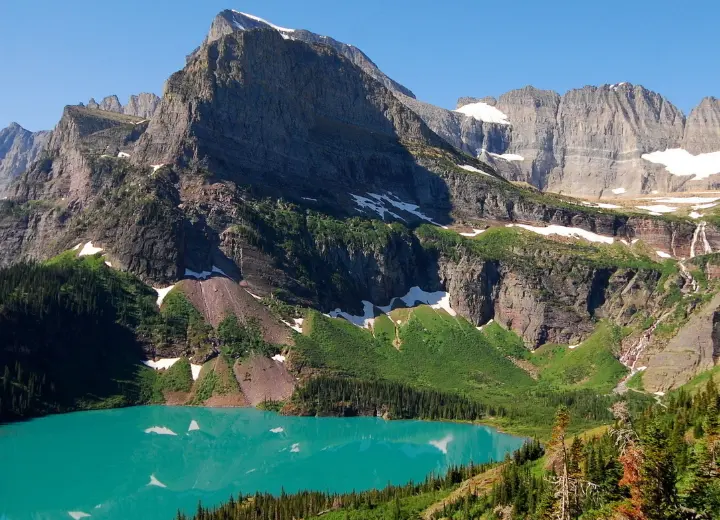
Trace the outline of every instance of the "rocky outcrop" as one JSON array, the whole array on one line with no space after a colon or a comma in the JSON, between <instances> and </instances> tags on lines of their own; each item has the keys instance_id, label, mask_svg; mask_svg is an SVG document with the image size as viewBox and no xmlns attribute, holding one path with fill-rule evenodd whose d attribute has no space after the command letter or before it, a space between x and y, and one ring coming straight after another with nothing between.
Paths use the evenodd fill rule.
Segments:
<instances>
[{"instance_id":1,"label":"rocky outcrop","mask_svg":"<svg viewBox=\"0 0 720 520\"><path fill-rule=\"evenodd\" d=\"M7 128L0 130L0 198L10 182L29 168L31 164L37 160L44 149L50 137L50 131L31 132L12 122Z\"/></svg>"},{"instance_id":2,"label":"rocky outcrop","mask_svg":"<svg viewBox=\"0 0 720 520\"><path fill-rule=\"evenodd\" d=\"M413 158L399 141L406 140L443 148L450 147L428 128L418 116L401 104L389 90L327 46L307 44L282 37L278 30L259 30L235 32L201 48L182 71L174 74L167 82L165 96L133 155L135 164L174 163L180 165L201 164L219 178L243 184L252 184L255 190L271 193L306 194L311 198L323 191L343 195L347 202L349 190L377 188L382 193L396 188L400 197L409 191L428 190L442 198L442 186L438 179L415 165Z\"/></svg>"},{"instance_id":3,"label":"rocky outcrop","mask_svg":"<svg viewBox=\"0 0 720 520\"><path fill-rule=\"evenodd\" d=\"M683 148L692 154L720 151L720 102L713 98L705 98L686 120L684 114L662 96L639 85L620 83L597 87L589 86L569 91L562 96L554 92L527 87L504 94L497 99L464 97L459 99L458 108L475 103L483 103L504 113L511 124L477 123L472 118L419 102L405 102L437 133L460 150L480 157L482 148L495 157L493 164L506 179L525 181L540 189L587 197L614 197L650 193L654 191L667 192L715 188L719 181L718 175L696 179L691 175L673 175L662 165L643 159L642 155L674 148ZM503 155L512 158L510 162L497 158Z\"/></svg>"},{"instance_id":4,"label":"rocky outcrop","mask_svg":"<svg viewBox=\"0 0 720 520\"><path fill-rule=\"evenodd\" d=\"M277 26L267 21L249 14L231 10L224 10L215 17L205 41L205 46L229 34L256 29L265 29L276 30L283 38L296 40L311 44L317 44L329 46L335 51L349 60L369 75L381 83L387 88L413 98L414 94L410 90L396 82L384 74L370 58L357 47L340 42L330 37L304 30L289 29ZM199 49L187 57L189 62Z\"/></svg>"},{"instance_id":5,"label":"rocky outcrop","mask_svg":"<svg viewBox=\"0 0 720 520\"><path fill-rule=\"evenodd\" d=\"M660 352L655 353L647 361L647 368L643 375L643 384L645 389L650 392L665 391L676 388L685 383L699 373L712 368L717 363L720 352L720 295L716 295L711 301L707 303L699 310L694 312L688 321Z\"/></svg>"},{"instance_id":6,"label":"rocky outcrop","mask_svg":"<svg viewBox=\"0 0 720 520\"><path fill-rule=\"evenodd\" d=\"M92 109L97 109L147 119L151 118L160 102L160 98L156 95L151 93L142 93L138 95L131 95L127 104L123 106L116 95L107 96L98 104L92 97L85 107Z\"/></svg>"},{"instance_id":7,"label":"rocky outcrop","mask_svg":"<svg viewBox=\"0 0 720 520\"><path fill-rule=\"evenodd\" d=\"M123 108L123 112L124 114L147 119L151 118L154 114L160 102L160 98L156 95L151 93L142 93L138 95L131 95L127 104Z\"/></svg>"},{"instance_id":8,"label":"rocky outcrop","mask_svg":"<svg viewBox=\"0 0 720 520\"><path fill-rule=\"evenodd\" d=\"M708 153L720 151L720 100L713 97L705 97L698 106L693 109L687 119L683 140L682 147L693 154Z\"/></svg>"}]
</instances>

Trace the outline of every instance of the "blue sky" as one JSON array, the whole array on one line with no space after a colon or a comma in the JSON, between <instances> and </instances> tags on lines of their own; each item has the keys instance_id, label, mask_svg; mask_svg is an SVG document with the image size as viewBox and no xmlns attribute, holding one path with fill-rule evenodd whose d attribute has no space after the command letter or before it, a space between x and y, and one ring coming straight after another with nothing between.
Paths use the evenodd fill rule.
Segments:
<instances>
[{"instance_id":1,"label":"blue sky","mask_svg":"<svg viewBox=\"0 0 720 520\"><path fill-rule=\"evenodd\" d=\"M63 106L116 93L124 104L130 94L146 91L160 93L166 77L184 65L184 57L201 42L215 14L226 7L251 13L284 27L305 28L355 45L365 51L388 75L410 88L420 99L452 109L458 97L495 95L530 84L562 92L572 88L624 81L641 84L662 94L686 113L705 96L720 96L720 39L717 32L720 2L691 0L604 0L600 2L553 0L542 2L523 0L486 1L366 0L351 2L332 0L125 0L118 2L92 0L0 0L0 128L14 120L32 130L52 128L61 115Z\"/></svg>"}]
</instances>

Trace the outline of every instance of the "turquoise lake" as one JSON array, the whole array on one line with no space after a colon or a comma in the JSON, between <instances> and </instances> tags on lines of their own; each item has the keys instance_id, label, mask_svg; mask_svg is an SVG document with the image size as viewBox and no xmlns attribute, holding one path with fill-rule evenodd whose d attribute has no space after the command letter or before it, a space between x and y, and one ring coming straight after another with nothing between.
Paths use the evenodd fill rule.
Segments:
<instances>
[{"instance_id":1,"label":"turquoise lake","mask_svg":"<svg viewBox=\"0 0 720 520\"><path fill-rule=\"evenodd\" d=\"M313 418L287 417L251 409L220 409L154 406L58 415L0 427L0 520L39 519L173 519L178 509L192 513L200 500L207 506L227 500L231 494L265 491L275 493L311 489L341 492L423 480L430 473L442 473L450 465L503 459L504 455L520 447L523 440L486 427L466 424L412 421L387 421L377 418Z\"/></svg>"}]
</instances>

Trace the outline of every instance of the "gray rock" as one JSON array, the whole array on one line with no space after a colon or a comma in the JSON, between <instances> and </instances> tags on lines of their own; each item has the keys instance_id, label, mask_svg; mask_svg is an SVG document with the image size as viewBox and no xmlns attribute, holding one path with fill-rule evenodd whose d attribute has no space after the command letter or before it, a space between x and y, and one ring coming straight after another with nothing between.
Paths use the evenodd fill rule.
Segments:
<instances>
[{"instance_id":1,"label":"gray rock","mask_svg":"<svg viewBox=\"0 0 720 520\"><path fill-rule=\"evenodd\" d=\"M8 184L14 179L29 168L32 163L38 159L49 139L50 135L48 131L31 132L23 128L18 123L11 123L7 128L0 130L0 195L1 197Z\"/></svg>"},{"instance_id":2,"label":"gray rock","mask_svg":"<svg viewBox=\"0 0 720 520\"><path fill-rule=\"evenodd\" d=\"M116 95L112 95L104 98L99 105L99 108L102 110L119 113L123 113L123 108Z\"/></svg>"},{"instance_id":3,"label":"gray rock","mask_svg":"<svg viewBox=\"0 0 720 520\"><path fill-rule=\"evenodd\" d=\"M131 95L127 104L123 108L123 114L149 119L153 116L160 102L160 98L156 95L152 93L142 93L138 95Z\"/></svg>"},{"instance_id":4,"label":"gray rock","mask_svg":"<svg viewBox=\"0 0 720 520\"><path fill-rule=\"evenodd\" d=\"M385 75L368 56L356 47L303 29L298 30L281 28L261 19L232 10L224 10L215 17L205 41L206 45L217 40L226 35L236 32L257 29L270 29L277 30L286 38L306 42L306 43L327 45L359 67L368 74L391 90L399 92L410 97L415 97L411 91ZM188 60L195 54L189 55Z\"/></svg>"},{"instance_id":5,"label":"gray rock","mask_svg":"<svg viewBox=\"0 0 720 520\"><path fill-rule=\"evenodd\" d=\"M682 147L690 152L694 154L715 152L720 151L720 100L713 97L705 97L698 106L693 109L687 119Z\"/></svg>"}]
</instances>

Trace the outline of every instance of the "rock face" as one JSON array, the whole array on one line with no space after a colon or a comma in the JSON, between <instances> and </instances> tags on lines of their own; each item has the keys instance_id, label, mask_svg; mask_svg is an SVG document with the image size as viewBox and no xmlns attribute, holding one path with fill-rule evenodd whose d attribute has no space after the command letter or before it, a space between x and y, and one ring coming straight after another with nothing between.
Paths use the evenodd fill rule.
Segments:
<instances>
[{"instance_id":1,"label":"rock face","mask_svg":"<svg viewBox=\"0 0 720 520\"><path fill-rule=\"evenodd\" d=\"M387 89L328 46L307 44L291 39L284 39L277 30L260 29L235 32L200 48L182 71L174 74L167 82L165 96L133 155L135 164L173 163L180 165L201 164L220 178L253 185L254 189L277 193L279 189L288 194L318 193L320 188L349 200L349 190L378 188L380 193L396 188L399 196L421 192L447 201L439 179L415 164L411 155L399 142L405 140L443 148L450 148Z\"/></svg>"},{"instance_id":2,"label":"rock face","mask_svg":"<svg viewBox=\"0 0 720 520\"><path fill-rule=\"evenodd\" d=\"M562 96L554 92L527 87L504 94L498 98L459 98L458 108L480 102L498 109L508 117L510 125L472 121L472 117L462 115L418 102L406 104L422 117L428 126L456 147L473 155L480 156L480 147L497 156L511 154L511 164L496 157L498 171L508 179L525 181L541 189L586 197L609 197L650 193L655 190L666 192L714 188L720 179L716 174L698 179L693 175L673 175L662 165L643 159L642 155L680 147L692 154L720 151L720 102L713 98L705 98L686 120L683 113L660 95L639 85L621 83L571 90Z\"/></svg>"},{"instance_id":3,"label":"rock face","mask_svg":"<svg viewBox=\"0 0 720 520\"><path fill-rule=\"evenodd\" d=\"M150 93L142 93L138 95L131 95L127 104L123 106L116 95L107 96L98 104L92 97L85 106L91 109L97 109L148 119L152 116L160 103L160 99L157 95Z\"/></svg>"},{"instance_id":4,"label":"rock face","mask_svg":"<svg viewBox=\"0 0 720 520\"><path fill-rule=\"evenodd\" d=\"M700 372L711 369L720 359L720 295L716 295L711 301L707 303L690 318L688 322L668 344L662 351L651 356L647 362L648 367L643 376L643 384L646 390L653 392L658 391L666 391L677 387L683 384Z\"/></svg>"},{"instance_id":5,"label":"rock face","mask_svg":"<svg viewBox=\"0 0 720 520\"><path fill-rule=\"evenodd\" d=\"M687 119L683 141L683 148L693 154L708 153L715 152L720 150L720 100L713 97L708 97L703 99L699 105L693 109Z\"/></svg>"},{"instance_id":6,"label":"rock face","mask_svg":"<svg viewBox=\"0 0 720 520\"><path fill-rule=\"evenodd\" d=\"M302 41L309 44L316 44L327 45L359 67L366 73L383 84L387 88L412 98L416 97L411 91L385 75L370 58L357 47L340 42L329 37L316 34L306 30L289 29L277 26L255 16L231 10L224 10L216 16L205 41L206 45L226 35L238 32L255 29L270 29L278 31L284 38ZM189 61L194 53L187 57Z\"/></svg>"},{"instance_id":7,"label":"rock face","mask_svg":"<svg viewBox=\"0 0 720 520\"><path fill-rule=\"evenodd\" d=\"M156 95L151 93L142 93L138 95L131 95L127 104L123 108L123 112L124 114L148 119L152 117L160 102L160 98Z\"/></svg>"},{"instance_id":8,"label":"rock face","mask_svg":"<svg viewBox=\"0 0 720 520\"><path fill-rule=\"evenodd\" d=\"M16 123L11 123L7 128L0 130L0 197L9 183L19 175L27 170L33 162L39 158L50 137L50 131L31 132L26 130Z\"/></svg>"}]
</instances>

